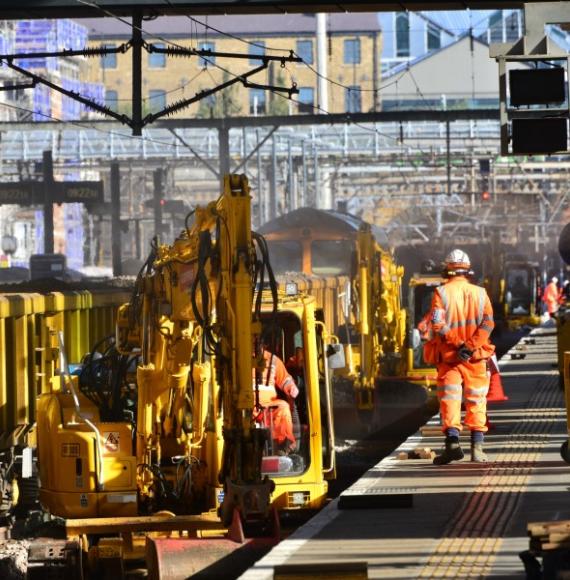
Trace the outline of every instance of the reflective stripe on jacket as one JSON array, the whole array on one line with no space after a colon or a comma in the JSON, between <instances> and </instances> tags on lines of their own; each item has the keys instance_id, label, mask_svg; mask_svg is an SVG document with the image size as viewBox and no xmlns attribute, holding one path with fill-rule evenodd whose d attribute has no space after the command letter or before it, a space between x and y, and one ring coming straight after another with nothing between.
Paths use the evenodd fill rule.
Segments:
<instances>
[{"instance_id":1,"label":"reflective stripe on jacket","mask_svg":"<svg viewBox=\"0 0 570 580\"><path fill-rule=\"evenodd\" d=\"M442 285L435 289L432 301L432 317L438 311L443 311L445 315L437 331L439 339L437 343L438 359L443 362L450 362L457 361L457 349L463 344L474 353L471 360L482 360L490 357L494 351L489 339L494 326L493 312L490 300L484 288L471 284L464 276L455 276Z\"/></svg>"}]
</instances>

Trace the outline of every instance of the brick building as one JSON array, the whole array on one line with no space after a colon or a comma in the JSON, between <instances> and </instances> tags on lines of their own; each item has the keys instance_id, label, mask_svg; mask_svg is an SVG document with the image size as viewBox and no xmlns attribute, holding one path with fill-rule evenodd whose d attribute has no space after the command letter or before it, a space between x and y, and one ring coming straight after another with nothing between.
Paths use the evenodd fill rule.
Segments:
<instances>
[{"instance_id":1,"label":"brick building","mask_svg":"<svg viewBox=\"0 0 570 580\"><path fill-rule=\"evenodd\" d=\"M260 89L246 88L239 84L224 91L224 95L213 96L178 113L179 117L196 117L277 114L319 112L312 108L317 102L316 50L316 15L256 15L252 16L218 16L199 19L212 28L207 28L185 17L163 17L143 23L143 37L146 42L161 46L166 44L231 53L284 55L291 49L304 59L306 64L288 63L284 69L277 62L249 80L256 83L289 86L295 81L300 91L293 103L282 97ZM328 112L368 112L380 107L375 91L357 91L353 89L378 89L380 84L381 31L377 14L331 14L327 16L328 77L335 82L329 84ZM143 56L143 112L156 111L173 102L187 98L258 66L261 61L254 59L208 58L209 62L198 57L177 57L145 52ZM131 52L89 60L89 81L104 83L106 91L106 104L115 110L129 114L131 107ZM113 18L81 20L89 28L89 46L117 46L131 38L130 26Z\"/></svg>"}]
</instances>

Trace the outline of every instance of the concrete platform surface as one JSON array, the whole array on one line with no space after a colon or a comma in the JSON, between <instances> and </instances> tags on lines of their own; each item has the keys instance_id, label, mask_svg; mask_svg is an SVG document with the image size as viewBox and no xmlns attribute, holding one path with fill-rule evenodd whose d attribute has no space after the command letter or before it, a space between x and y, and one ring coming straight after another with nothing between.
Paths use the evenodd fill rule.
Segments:
<instances>
[{"instance_id":1,"label":"concrete platform surface","mask_svg":"<svg viewBox=\"0 0 570 580\"><path fill-rule=\"evenodd\" d=\"M489 404L491 427L485 445L491 462L485 464L471 463L467 452L464 461L435 467L430 460L397 458L399 453L421 447L439 450L444 437L438 432L439 418L435 418L420 432L412 436L390 456L385 458L310 521L281 543L242 576L242 580L273 579L275 566L295 564L367 562L368 578L526 578L519 553L529 548L526 526L528 522L570 519L570 467L560 459L559 446L567 439L566 414L556 366L556 336L553 328L538 328L530 334L535 344L526 339L502 358L500 367L508 401ZM468 434L464 433L463 441L468 452ZM526 354L524 359L512 358L522 353Z\"/></svg>"}]
</instances>

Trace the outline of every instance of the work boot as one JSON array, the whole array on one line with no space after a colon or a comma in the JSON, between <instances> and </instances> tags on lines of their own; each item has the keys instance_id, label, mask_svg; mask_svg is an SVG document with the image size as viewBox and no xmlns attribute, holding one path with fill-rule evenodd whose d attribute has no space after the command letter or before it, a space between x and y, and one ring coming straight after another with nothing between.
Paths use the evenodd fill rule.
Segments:
<instances>
[{"instance_id":1,"label":"work boot","mask_svg":"<svg viewBox=\"0 0 570 580\"><path fill-rule=\"evenodd\" d=\"M441 455L437 456L433 459L433 464L438 465L444 465L449 463L453 461L457 461L463 459L464 454L459 444L459 438L455 436L448 436L445 440L445 446L444 450Z\"/></svg>"},{"instance_id":2,"label":"work boot","mask_svg":"<svg viewBox=\"0 0 570 580\"><path fill-rule=\"evenodd\" d=\"M488 461L487 455L485 453L483 449L483 444L480 442L476 442L471 444L471 462L484 463Z\"/></svg>"}]
</instances>

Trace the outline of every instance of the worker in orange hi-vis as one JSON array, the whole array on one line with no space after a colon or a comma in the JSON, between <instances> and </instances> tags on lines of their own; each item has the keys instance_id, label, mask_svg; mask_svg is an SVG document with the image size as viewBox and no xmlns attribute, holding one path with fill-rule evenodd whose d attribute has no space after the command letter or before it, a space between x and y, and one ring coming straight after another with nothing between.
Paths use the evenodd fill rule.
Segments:
<instances>
[{"instance_id":1,"label":"worker in orange hi-vis","mask_svg":"<svg viewBox=\"0 0 570 580\"><path fill-rule=\"evenodd\" d=\"M560 304L560 295L557 283L558 283L558 278L554 276L549 283L545 288L542 296L542 300L546 307L547 311L551 318L555 316L559 308Z\"/></svg>"},{"instance_id":2,"label":"worker in orange hi-vis","mask_svg":"<svg viewBox=\"0 0 570 580\"><path fill-rule=\"evenodd\" d=\"M259 420L272 430L271 436L280 452L287 453L296 449L296 441L293 431L293 424L291 410L289 402L279 397L278 390L285 395L294 399L299 393L299 389L280 358L266 349L262 348L263 365L261 369L253 369L253 385L256 409Z\"/></svg>"},{"instance_id":3,"label":"worker in orange hi-vis","mask_svg":"<svg viewBox=\"0 0 570 580\"><path fill-rule=\"evenodd\" d=\"M446 258L444 272L447 282L435 289L432 301L431 315L434 338L424 345L424 359L437 367L437 390L443 431L446 435L444 452L434 458L434 464L441 465L462 459L464 455L459 443L459 435L462 429L461 416L462 397L465 399L465 426L471 431L471 461L484 462L488 460L483 450L484 434L487 430L486 421L486 397L489 387L489 375L487 371L487 360L493 355L495 348L490 342L490 335L494 327L492 306L485 289L469 282L468 277L472 274L469 257L462 250L453 250Z\"/></svg>"}]
</instances>

